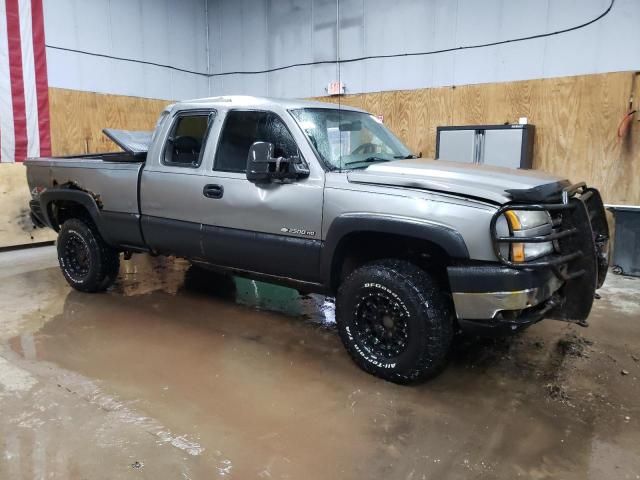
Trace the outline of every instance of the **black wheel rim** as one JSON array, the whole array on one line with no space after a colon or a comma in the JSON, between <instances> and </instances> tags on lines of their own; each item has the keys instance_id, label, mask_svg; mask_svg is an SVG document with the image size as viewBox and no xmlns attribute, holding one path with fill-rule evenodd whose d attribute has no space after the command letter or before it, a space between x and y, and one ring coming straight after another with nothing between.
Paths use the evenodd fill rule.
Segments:
<instances>
[{"instance_id":1,"label":"black wheel rim","mask_svg":"<svg viewBox=\"0 0 640 480\"><path fill-rule=\"evenodd\" d=\"M63 251L63 259L67 272L76 280L82 280L88 275L90 266L90 254L88 246L82 238L76 234L72 234L65 243Z\"/></svg>"},{"instance_id":2,"label":"black wheel rim","mask_svg":"<svg viewBox=\"0 0 640 480\"><path fill-rule=\"evenodd\" d=\"M409 331L407 314L398 300L383 292L370 292L363 296L356 306L355 313L355 329L362 346L374 355L388 359L396 357L405 351L407 347Z\"/></svg>"}]
</instances>

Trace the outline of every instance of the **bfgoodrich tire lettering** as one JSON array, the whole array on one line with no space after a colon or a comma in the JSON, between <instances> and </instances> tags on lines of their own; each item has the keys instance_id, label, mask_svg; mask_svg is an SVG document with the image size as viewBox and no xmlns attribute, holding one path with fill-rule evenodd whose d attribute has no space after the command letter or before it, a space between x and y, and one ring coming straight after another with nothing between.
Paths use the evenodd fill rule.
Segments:
<instances>
[{"instance_id":1,"label":"bfgoodrich tire lettering","mask_svg":"<svg viewBox=\"0 0 640 480\"><path fill-rule=\"evenodd\" d=\"M438 374L445 365L453 333L453 319L449 299L427 272L408 262L399 260L383 260L367 264L357 269L348 276L339 288L336 303L336 314L339 332L344 345L356 364L369 373L390 381L404 384L424 380Z\"/></svg>"},{"instance_id":2,"label":"bfgoodrich tire lettering","mask_svg":"<svg viewBox=\"0 0 640 480\"><path fill-rule=\"evenodd\" d=\"M85 292L96 292L106 290L116 280L119 269L119 256L117 252L106 244L93 224L89 221L78 219L68 219L61 227L58 238L57 248L59 263L63 274L68 283L75 289Z\"/></svg>"}]
</instances>

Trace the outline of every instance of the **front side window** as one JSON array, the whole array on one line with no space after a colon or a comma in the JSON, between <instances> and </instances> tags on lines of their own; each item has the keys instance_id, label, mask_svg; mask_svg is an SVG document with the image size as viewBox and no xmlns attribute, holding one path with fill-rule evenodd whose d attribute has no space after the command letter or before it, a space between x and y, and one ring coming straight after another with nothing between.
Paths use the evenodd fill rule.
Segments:
<instances>
[{"instance_id":1,"label":"front side window","mask_svg":"<svg viewBox=\"0 0 640 480\"><path fill-rule=\"evenodd\" d=\"M353 111L318 108L305 108L291 111L298 124L324 161L331 169L354 168L364 168L372 163L413 157L408 149L375 117L367 113Z\"/></svg>"},{"instance_id":2,"label":"front side window","mask_svg":"<svg viewBox=\"0 0 640 480\"><path fill-rule=\"evenodd\" d=\"M219 141L215 160L214 169L219 171L238 172L245 172L249 150L252 144L259 141L268 142L274 144L274 156L287 158L298 155L298 149L294 139L284 123L277 115L271 112L255 111L234 111L227 112L225 123Z\"/></svg>"},{"instance_id":3,"label":"front side window","mask_svg":"<svg viewBox=\"0 0 640 480\"><path fill-rule=\"evenodd\" d=\"M169 135L165 149L163 163L167 165L177 166L194 167L200 166L201 153L204 148L206 135L209 124L212 119L213 113L204 112L203 113L179 115L176 119Z\"/></svg>"}]
</instances>

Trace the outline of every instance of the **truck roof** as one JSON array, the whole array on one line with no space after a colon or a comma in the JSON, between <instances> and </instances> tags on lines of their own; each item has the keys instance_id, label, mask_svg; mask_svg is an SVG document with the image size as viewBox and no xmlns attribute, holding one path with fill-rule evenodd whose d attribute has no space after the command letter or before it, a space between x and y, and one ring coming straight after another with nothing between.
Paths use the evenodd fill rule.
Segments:
<instances>
[{"instance_id":1,"label":"truck roof","mask_svg":"<svg viewBox=\"0 0 640 480\"><path fill-rule=\"evenodd\" d=\"M234 95L222 96L192 99L181 101L167 107L167 109L171 109L175 108L179 109L216 107L221 108L239 107L250 108L268 108L278 107L287 109L310 108L342 109L346 110L363 112L363 110L336 103L330 103L314 101L250 96Z\"/></svg>"}]
</instances>

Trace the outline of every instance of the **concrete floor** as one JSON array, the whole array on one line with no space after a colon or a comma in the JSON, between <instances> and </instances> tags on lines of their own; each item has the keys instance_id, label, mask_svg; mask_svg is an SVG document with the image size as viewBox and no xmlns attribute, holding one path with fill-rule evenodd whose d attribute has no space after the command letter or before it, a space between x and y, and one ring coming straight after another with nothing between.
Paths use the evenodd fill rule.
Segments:
<instances>
[{"instance_id":1,"label":"concrete floor","mask_svg":"<svg viewBox=\"0 0 640 480\"><path fill-rule=\"evenodd\" d=\"M344 351L334 328L332 301L318 296L302 297L292 290L244 280L202 275L182 261L138 256L123 264L117 285L106 294L81 294L68 288L58 269L53 247L0 254L0 479L230 478L361 479L553 478L574 479L640 479L640 280L610 276L586 329L548 320L518 336L499 340L458 338L450 365L441 377L419 387L402 387L381 381L356 369Z\"/></svg>"}]
</instances>

